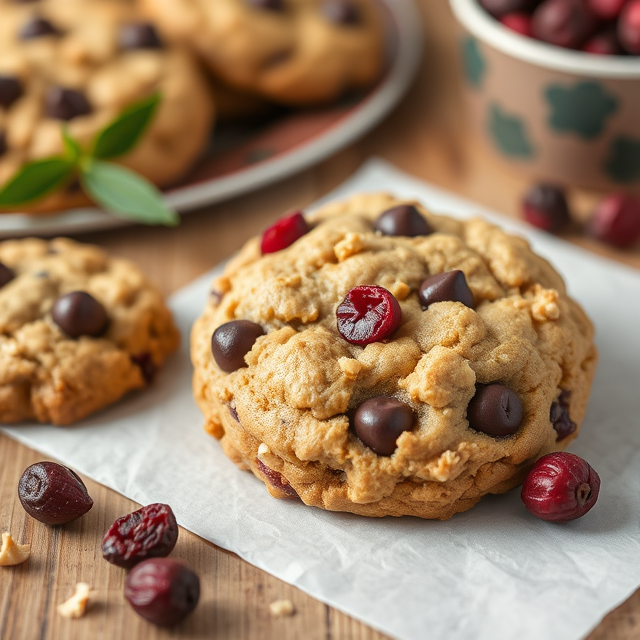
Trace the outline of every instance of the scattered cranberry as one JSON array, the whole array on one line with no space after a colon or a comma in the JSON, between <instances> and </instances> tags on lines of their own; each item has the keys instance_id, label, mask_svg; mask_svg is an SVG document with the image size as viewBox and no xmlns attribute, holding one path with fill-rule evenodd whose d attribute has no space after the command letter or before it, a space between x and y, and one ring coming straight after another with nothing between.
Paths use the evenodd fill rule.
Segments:
<instances>
[{"instance_id":1,"label":"scattered cranberry","mask_svg":"<svg viewBox=\"0 0 640 640\"><path fill-rule=\"evenodd\" d=\"M586 0L586 4L591 11L599 18L603 20L612 20L618 17L624 5L626 4L627 0Z\"/></svg>"},{"instance_id":2,"label":"scattered cranberry","mask_svg":"<svg viewBox=\"0 0 640 640\"><path fill-rule=\"evenodd\" d=\"M607 28L591 37L582 48L582 51L597 55L621 55L624 53L617 36L615 28Z\"/></svg>"},{"instance_id":3,"label":"scattered cranberry","mask_svg":"<svg viewBox=\"0 0 640 640\"><path fill-rule=\"evenodd\" d=\"M531 187L526 194L523 200L522 206L524 217L530 224L543 230L552 232L559 231L569 223L570 219L569 211L564 191L559 186L548 184L539 184Z\"/></svg>"},{"instance_id":4,"label":"scattered cranberry","mask_svg":"<svg viewBox=\"0 0 640 640\"><path fill-rule=\"evenodd\" d=\"M541 457L535 464L527 476L523 485L521 497L528 510L538 518L552 522L567 522L583 516L594 506L597 500L600 487L600 478L594 469L584 460L578 456L567 452L556 452Z\"/></svg>"},{"instance_id":5,"label":"scattered cranberry","mask_svg":"<svg viewBox=\"0 0 640 640\"><path fill-rule=\"evenodd\" d=\"M102 544L103 557L111 563L124 568L130 568L148 558L165 557L169 555L175 546L178 538L178 526L172 510L168 505L156 503L149 505L116 520L105 535Z\"/></svg>"},{"instance_id":6,"label":"scattered cranberry","mask_svg":"<svg viewBox=\"0 0 640 640\"><path fill-rule=\"evenodd\" d=\"M620 248L630 246L640 238L640 201L630 195L618 193L610 195L599 203L588 226L588 232L595 238Z\"/></svg>"},{"instance_id":7,"label":"scattered cranberry","mask_svg":"<svg viewBox=\"0 0 640 640\"><path fill-rule=\"evenodd\" d=\"M597 21L595 17L580 0L544 0L533 14L532 31L535 38L557 46L568 48L580 48L594 31L597 25Z\"/></svg>"},{"instance_id":8,"label":"scattered cranberry","mask_svg":"<svg viewBox=\"0 0 640 640\"><path fill-rule=\"evenodd\" d=\"M500 18L501 23L508 28L524 36L532 37L532 17L525 13L510 13Z\"/></svg>"},{"instance_id":9,"label":"scattered cranberry","mask_svg":"<svg viewBox=\"0 0 640 640\"><path fill-rule=\"evenodd\" d=\"M85 485L78 475L70 469L54 462L45 461L32 465L25 470L19 482L18 489L18 495L21 503L26 512L35 519L46 524L53 525L65 524L77 519L89 511L93 505L93 501L89 495Z\"/></svg>"},{"instance_id":10,"label":"scattered cranberry","mask_svg":"<svg viewBox=\"0 0 640 640\"><path fill-rule=\"evenodd\" d=\"M628 53L640 55L640 0L632 0L623 7L618 23L618 35L622 46Z\"/></svg>"},{"instance_id":11,"label":"scattered cranberry","mask_svg":"<svg viewBox=\"0 0 640 640\"><path fill-rule=\"evenodd\" d=\"M531 9L537 2L537 0L480 0L480 3L486 11L495 17L499 18L507 14L517 12L522 12Z\"/></svg>"},{"instance_id":12,"label":"scattered cranberry","mask_svg":"<svg viewBox=\"0 0 640 640\"><path fill-rule=\"evenodd\" d=\"M308 225L304 217L301 212L296 212L279 220L263 233L261 245L262 254L267 254L277 252L290 246L309 231Z\"/></svg>"},{"instance_id":13,"label":"scattered cranberry","mask_svg":"<svg viewBox=\"0 0 640 640\"><path fill-rule=\"evenodd\" d=\"M393 334L399 328L402 318L402 311L395 297L388 291L382 287L373 285L363 285L351 289L345 299L337 309L338 329L343 338L351 344L364 345L385 340Z\"/></svg>"},{"instance_id":14,"label":"scattered cranberry","mask_svg":"<svg viewBox=\"0 0 640 640\"><path fill-rule=\"evenodd\" d=\"M295 490L284 476L278 472L268 467L257 458L254 460L259 471L270 485L282 492L289 498L298 498L299 496Z\"/></svg>"},{"instance_id":15,"label":"scattered cranberry","mask_svg":"<svg viewBox=\"0 0 640 640\"><path fill-rule=\"evenodd\" d=\"M134 567L127 577L125 584L125 597L137 614L154 624L161 626L172 626L179 623L197 607L200 595L200 582L196 573L185 563L167 558L148 559Z\"/></svg>"}]
</instances>

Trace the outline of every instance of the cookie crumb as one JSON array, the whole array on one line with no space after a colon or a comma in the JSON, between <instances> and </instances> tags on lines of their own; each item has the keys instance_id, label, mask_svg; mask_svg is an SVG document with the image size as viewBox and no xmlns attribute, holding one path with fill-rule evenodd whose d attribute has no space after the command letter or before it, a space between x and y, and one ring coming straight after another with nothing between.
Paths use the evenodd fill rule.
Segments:
<instances>
[{"instance_id":1,"label":"cookie crumb","mask_svg":"<svg viewBox=\"0 0 640 640\"><path fill-rule=\"evenodd\" d=\"M280 600L272 602L269 606L270 613L274 617L285 617L294 615L295 609L293 603L288 599L286 600Z\"/></svg>"},{"instance_id":2,"label":"cookie crumb","mask_svg":"<svg viewBox=\"0 0 640 640\"><path fill-rule=\"evenodd\" d=\"M60 615L66 618L80 618L85 615L91 591L90 586L86 583L78 583L75 588L74 594L66 601L58 606L57 608Z\"/></svg>"},{"instance_id":3,"label":"cookie crumb","mask_svg":"<svg viewBox=\"0 0 640 640\"><path fill-rule=\"evenodd\" d=\"M24 562L30 557L30 545L22 545L16 544L9 532L2 533L2 545L0 548L0 566L15 566Z\"/></svg>"}]
</instances>

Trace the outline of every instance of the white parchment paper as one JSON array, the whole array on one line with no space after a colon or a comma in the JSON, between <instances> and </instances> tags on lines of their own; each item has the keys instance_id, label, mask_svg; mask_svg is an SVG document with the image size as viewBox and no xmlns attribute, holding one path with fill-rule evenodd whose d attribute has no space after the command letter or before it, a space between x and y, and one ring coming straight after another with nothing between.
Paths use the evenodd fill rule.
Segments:
<instances>
[{"instance_id":1,"label":"white parchment paper","mask_svg":"<svg viewBox=\"0 0 640 640\"><path fill-rule=\"evenodd\" d=\"M160 501L171 504L181 525L323 601L395 637L403 639L466 640L570 640L582 637L610 610L627 598L640 584L640 272L611 262L413 179L381 161L372 160L330 198L365 190L389 190L403 197L418 198L434 210L464 217L480 214L530 239L536 250L551 260L566 278L571 295L580 301L595 322L601 359L583 431L571 450L587 459L601 475L602 487L598 504L586 518L561 526L538 521L522 507L517 489L506 496L484 498L478 506L443 523L410 518L377 520L307 508L299 503L273 500L255 477L239 471L225 457L216 442L202 431L202 418L192 398L190 386L191 369L187 349L189 329L205 302L212 273L204 276L174 295L170 302L184 337L182 350L168 364L153 387L69 429L29 426L4 429L9 435L141 503Z\"/></svg>"}]
</instances>

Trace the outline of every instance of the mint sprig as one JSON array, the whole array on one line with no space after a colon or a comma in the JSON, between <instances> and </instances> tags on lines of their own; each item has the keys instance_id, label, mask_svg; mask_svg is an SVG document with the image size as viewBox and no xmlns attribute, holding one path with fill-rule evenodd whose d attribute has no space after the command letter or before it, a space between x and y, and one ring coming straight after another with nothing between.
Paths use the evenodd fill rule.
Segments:
<instances>
[{"instance_id":1,"label":"mint sprig","mask_svg":"<svg viewBox=\"0 0 640 640\"><path fill-rule=\"evenodd\" d=\"M85 193L99 205L114 215L145 224L173 226L179 223L179 216L167 207L159 190L149 181L132 171L121 166L104 161L122 156L134 148L152 120L161 99L160 94L156 93L128 107L98 133L86 151L63 125L62 132L64 150L63 155L30 162L24 165L0 190L0 207L14 207L32 203L69 183L77 177Z\"/></svg>"}]
</instances>

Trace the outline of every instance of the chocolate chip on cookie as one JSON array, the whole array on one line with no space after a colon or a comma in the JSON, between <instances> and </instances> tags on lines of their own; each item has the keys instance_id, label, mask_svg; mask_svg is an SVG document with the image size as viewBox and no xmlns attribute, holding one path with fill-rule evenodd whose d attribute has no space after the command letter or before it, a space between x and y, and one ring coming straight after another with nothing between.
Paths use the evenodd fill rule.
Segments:
<instances>
[{"instance_id":1,"label":"chocolate chip on cookie","mask_svg":"<svg viewBox=\"0 0 640 640\"><path fill-rule=\"evenodd\" d=\"M264 334L262 327L256 323L246 320L235 320L224 324L217 328L213 334L211 341L211 351L216 362L221 369L226 372L232 372L246 366L244 357L252 348L258 338Z\"/></svg>"},{"instance_id":2,"label":"chocolate chip on cookie","mask_svg":"<svg viewBox=\"0 0 640 640\"><path fill-rule=\"evenodd\" d=\"M74 291L58 298L52 307L52 317L55 323L71 338L77 338L81 336L99 337L106 331L109 321L107 313L101 303L88 293L83 291Z\"/></svg>"},{"instance_id":3,"label":"chocolate chip on cookie","mask_svg":"<svg viewBox=\"0 0 640 640\"><path fill-rule=\"evenodd\" d=\"M470 308L474 309L474 299L463 272L459 270L455 270L432 276L424 280L420 286L419 291L419 298L424 310L432 304L437 302L450 301L460 302Z\"/></svg>"},{"instance_id":4,"label":"chocolate chip on cookie","mask_svg":"<svg viewBox=\"0 0 640 640\"><path fill-rule=\"evenodd\" d=\"M0 106L6 109L10 107L23 93L22 85L20 81L17 77L9 75L0 74Z\"/></svg>"},{"instance_id":5,"label":"chocolate chip on cookie","mask_svg":"<svg viewBox=\"0 0 640 640\"><path fill-rule=\"evenodd\" d=\"M248 5L257 9L275 11L281 11L285 9L283 0L244 0Z\"/></svg>"},{"instance_id":6,"label":"chocolate chip on cookie","mask_svg":"<svg viewBox=\"0 0 640 640\"><path fill-rule=\"evenodd\" d=\"M469 425L474 430L496 437L502 437L512 435L517 432L522 422L524 413L521 400L511 389L499 384L492 384L488 385L479 385L475 395L469 404L467 414Z\"/></svg>"},{"instance_id":7,"label":"chocolate chip on cookie","mask_svg":"<svg viewBox=\"0 0 640 640\"><path fill-rule=\"evenodd\" d=\"M89 114L92 110L91 106L85 95L80 91L57 86L50 87L45 96L45 113L50 118L67 121L71 120L76 117Z\"/></svg>"},{"instance_id":8,"label":"chocolate chip on cookie","mask_svg":"<svg viewBox=\"0 0 640 640\"><path fill-rule=\"evenodd\" d=\"M118 37L120 48L124 50L151 49L159 49L163 47L163 44L154 25L147 22L133 22L122 25L119 32Z\"/></svg>"},{"instance_id":9,"label":"chocolate chip on cookie","mask_svg":"<svg viewBox=\"0 0 640 640\"><path fill-rule=\"evenodd\" d=\"M47 36L57 36L61 33L57 27L52 24L49 20L41 17L33 17L23 25L19 33L20 40L27 40Z\"/></svg>"},{"instance_id":10,"label":"chocolate chip on cookie","mask_svg":"<svg viewBox=\"0 0 640 640\"><path fill-rule=\"evenodd\" d=\"M144 352L137 355L131 356L131 361L140 368L142 374L147 384L151 384L156 376L158 369L151 356L148 352Z\"/></svg>"},{"instance_id":11,"label":"chocolate chip on cookie","mask_svg":"<svg viewBox=\"0 0 640 640\"><path fill-rule=\"evenodd\" d=\"M565 390L561 390L557 399L552 403L550 413L550 420L554 429L557 433L557 440L562 440L575 432L577 428L576 423L572 421L569 412L569 404L571 395L570 391Z\"/></svg>"},{"instance_id":12,"label":"chocolate chip on cookie","mask_svg":"<svg viewBox=\"0 0 640 640\"><path fill-rule=\"evenodd\" d=\"M0 288L4 287L8 283L16 277L14 271L4 264L5 263L0 262Z\"/></svg>"},{"instance_id":13,"label":"chocolate chip on cookie","mask_svg":"<svg viewBox=\"0 0 640 640\"><path fill-rule=\"evenodd\" d=\"M382 213L374 223L374 228L384 235L391 236L403 236L412 237L429 235L433 231L428 223L414 205L400 205Z\"/></svg>"},{"instance_id":14,"label":"chocolate chip on cookie","mask_svg":"<svg viewBox=\"0 0 640 640\"><path fill-rule=\"evenodd\" d=\"M8 148L7 143L6 137L6 133L4 130L0 130L0 157L5 154Z\"/></svg>"},{"instance_id":15,"label":"chocolate chip on cookie","mask_svg":"<svg viewBox=\"0 0 640 640\"><path fill-rule=\"evenodd\" d=\"M403 402L391 397L381 396L369 399L359 406L355 413L353 421L354 430L362 442L377 454L383 456L389 456L393 454L396 448L396 441L401 434L412 429L415 418L412 408Z\"/></svg>"},{"instance_id":16,"label":"chocolate chip on cookie","mask_svg":"<svg viewBox=\"0 0 640 640\"><path fill-rule=\"evenodd\" d=\"M357 25L361 23L361 16L357 7L349 0L324 0L322 4L322 13L327 20L335 24L349 26Z\"/></svg>"}]
</instances>

